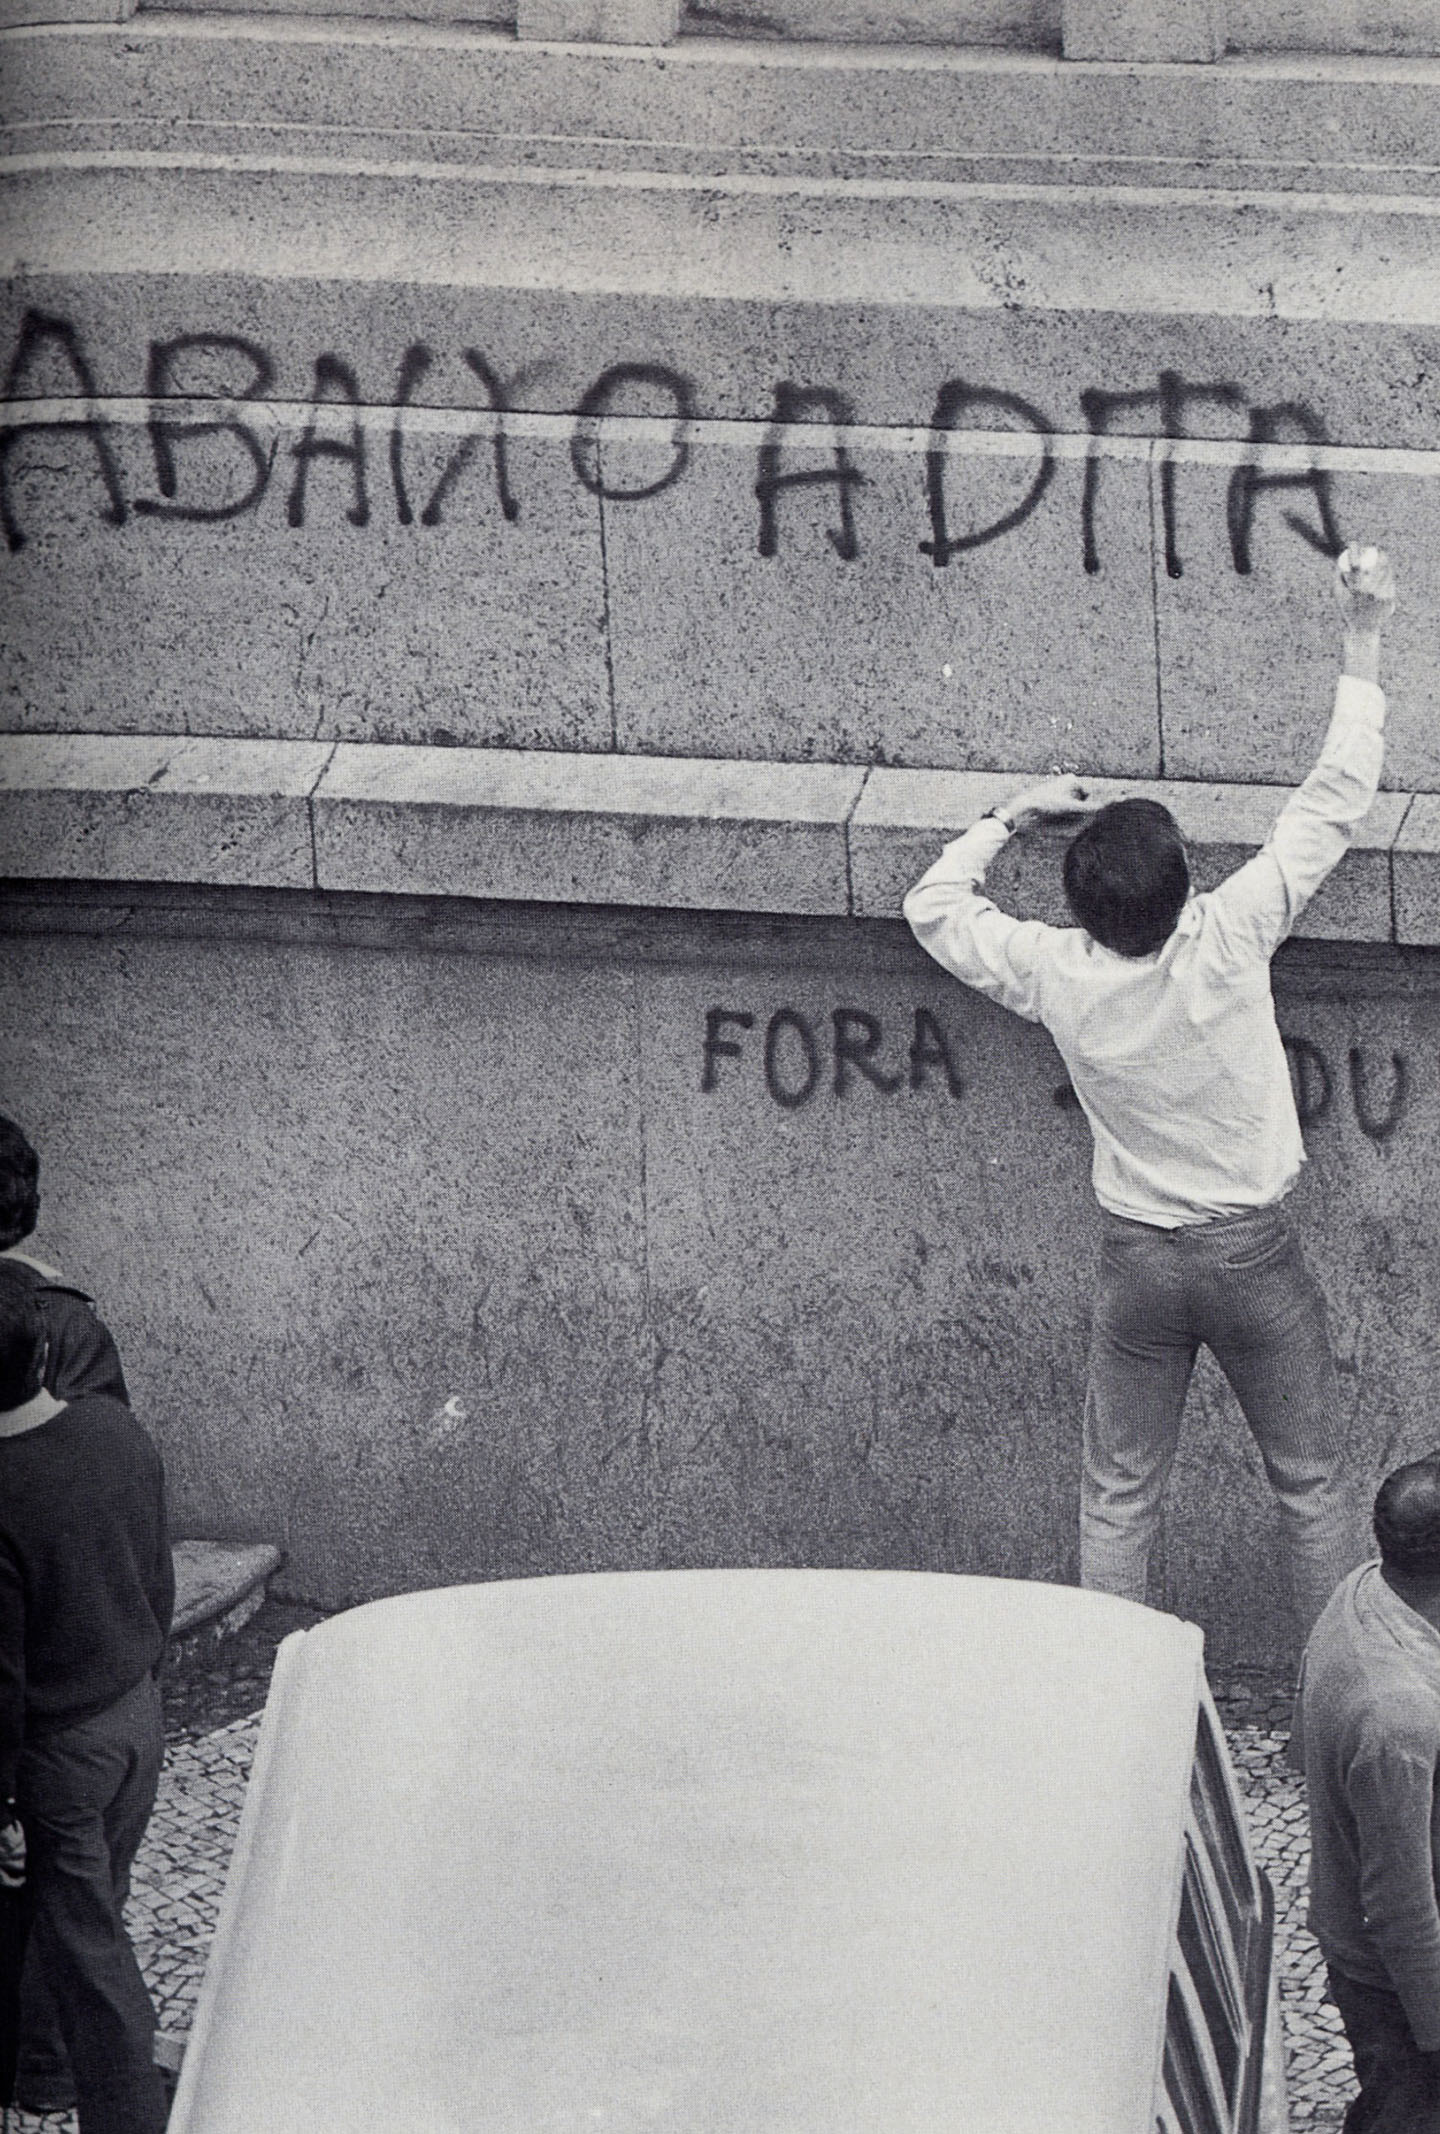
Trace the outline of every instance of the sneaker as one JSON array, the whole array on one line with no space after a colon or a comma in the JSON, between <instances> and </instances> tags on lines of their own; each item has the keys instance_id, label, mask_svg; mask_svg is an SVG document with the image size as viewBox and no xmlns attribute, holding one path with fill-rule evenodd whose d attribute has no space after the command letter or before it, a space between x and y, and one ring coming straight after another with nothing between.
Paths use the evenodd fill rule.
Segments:
<instances>
[{"instance_id":1,"label":"sneaker","mask_svg":"<svg viewBox=\"0 0 1440 2134\"><path fill-rule=\"evenodd\" d=\"M73 2112L76 2108L75 2090L67 2068L62 2075L51 2079L17 2076L14 2105L34 2117L41 2118Z\"/></svg>"}]
</instances>

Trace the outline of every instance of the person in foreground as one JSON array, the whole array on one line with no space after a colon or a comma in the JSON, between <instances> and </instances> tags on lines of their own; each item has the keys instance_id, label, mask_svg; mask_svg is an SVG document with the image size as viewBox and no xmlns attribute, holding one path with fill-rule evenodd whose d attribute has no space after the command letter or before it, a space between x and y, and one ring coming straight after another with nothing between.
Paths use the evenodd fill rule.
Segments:
<instances>
[{"instance_id":1,"label":"person in foreground","mask_svg":"<svg viewBox=\"0 0 1440 2134\"><path fill-rule=\"evenodd\" d=\"M1350 2040L1360 2091L1347 2112L1343 2134L1436 2134L1440 2127L1440 1806L1435 1788L1440 1755L1440 1455L1439 1451L1390 1473L1374 1501L1374 1529L1381 1556L1345 1577L1314 1628L1303 1660L1291 1752L1306 1774L1312 1840L1309 1923L1327 1962L1331 1991Z\"/></svg>"},{"instance_id":2,"label":"person in foreground","mask_svg":"<svg viewBox=\"0 0 1440 2134\"><path fill-rule=\"evenodd\" d=\"M1211 893L1193 893L1184 839L1170 812L1150 798L1124 798L1099 808L1084 783L1064 776L1023 791L958 836L906 896L904 914L921 946L955 977L1051 1032L1093 1132L1093 1186L1102 1209L1103 1231L1085 1410L1080 1554L1082 1585L1144 1601L1151 1546L1198 1346L1209 1346L1236 1392L1276 1493L1296 1606L1305 1630L1360 1553L1357 1514L1343 1472L1344 1412L1320 1294L1283 1205L1305 1155L1270 989L1269 959L1342 854L1377 793L1385 702L1378 684L1381 627L1394 605L1393 573L1383 552L1350 548L1339 560L1334 584L1344 626L1342 671L1320 760L1281 812L1262 850ZM1064 855L1064 890L1078 926L1064 929L1006 916L982 892L985 872L1009 838L1039 823L1091 815Z\"/></svg>"},{"instance_id":3,"label":"person in foreground","mask_svg":"<svg viewBox=\"0 0 1440 2134\"><path fill-rule=\"evenodd\" d=\"M63 1402L96 1392L130 1403L117 1346L87 1294L35 1254L29 1245L39 1218L40 1157L24 1132L13 1120L0 1115L0 1267L12 1269L31 1286L46 1335L45 1387ZM35 2114L72 2109L76 2093L52 1997L33 1955L26 1967L21 1990L19 2036L14 2045L13 2101Z\"/></svg>"},{"instance_id":4,"label":"person in foreground","mask_svg":"<svg viewBox=\"0 0 1440 2134\"><path fill-rule=\"evenodd\" d=\"M153 2063L154 2014L122 1917L130 1870L154 1802L163 1746L157 1670L168 1632L174 1593L162 1467L154 1447L125 1404L105 1394L61 1401L45 1387L46 1337L37 1301L24 1273L0 1263L0 1859L10 1880L23 1873L24 1911L34 1952L53 1995L75 2080L81 2134L160 2134L168 2110L163 2079ZM12 2030L19 2016L14 1994L0 2016Z\"/></svg>"}]
</instances>

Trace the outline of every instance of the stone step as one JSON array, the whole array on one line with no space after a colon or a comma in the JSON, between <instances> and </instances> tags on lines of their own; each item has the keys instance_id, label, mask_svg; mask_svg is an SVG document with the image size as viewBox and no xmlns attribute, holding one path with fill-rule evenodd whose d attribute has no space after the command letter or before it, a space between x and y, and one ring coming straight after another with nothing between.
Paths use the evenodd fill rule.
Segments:
<instances>
[{"instance_id":1,"label":"stone step","mask_svg":"<svg viewBox=\"0 0 1440 2134\"><path fill-rule=\"evenodd\" d=\"M181 1539L173 1544L176 1591L171 1637L182 1638L204 1633L221 1638L243 1627L264 1602L267 1582L281 1562L281 1550L269 1544Z\"/></svg>"},{"instance_id":2,"label":"stone step","mask_svg":"<svg viewBox=\"0 0 1440 2134\"><path fill-rule=\"evenodd\" d=\"M542 752L335 746L318 769L306 744L176 743L164 737L65 736L12 738L0 759L0 877L15 881L155 882L322 891L339 900L370 895L895 920L904 892L949 837L1026 782L1026 774L547 754ZM1346 858L1301 918L1298 933L1327 940L1440 944L1440 794L1381 793ZM1169 805L1189 842L1199 886L1212 886L1260 846L1289 789L1202 781L1095 779L1102 797L1142 793ZM1053 835L1014 840L990 876L994 895L1009 908L1064 924Z\"/></svg>"},{"instance_id":3,"label":"stone step","mask_svg":"<svg viewBox=\"0 0 1440 2134\"><path fill-rule=\"evenodd\" d=\"M1417 195L1232 194L1199 189L943 184L357 164L345 170L299 159L95 156L13 158L5 177L8 241L0 336L19 397L147 393L147 346L200 336L216 355L168 359L162 389L358 401L767 420L783 379L815 395L805 412L847 422L929 424L941 382L960 377L1047 430L1083 433L1098 401L1115 427L1158 433L1157 381L1188 381L1181 434L1237 435L1236 405L1289 408L1280 436L1427 449L1440 429L1440 199ZM28 309L66 322L75 353L21 344ZM431 359L407 376L407 349Z\"/></svg>"},{"instance_id":4,"label":"stone step","mask_svg":"<svg viewBox=\"0 0 1440 2134\"><path fill-rule=\"evenodd\" d=\"M1236 401L1308 409L1313 431L1343 443L1428 448L1440 426L1440 66L1432 62L1235 61L1217 68L1068 67L1036 57L690 43L657 54L525 46L492 34L367 24L138 18L134 23L5 33L11 96L3 166L10 279L0 333L13 352L27 305L70 322L83 362L12 361L19 396L145 393L148 345L199 336L224 349L161 368L157 390L337 397L568 412L611 407L609 370L630 367L628 412L765 420L780 379L825 392L808 410L866 423L928 423L942 379L958 377L1019 402L1047 428L1082 432L1098 395L1113 426L1154 434L1168 425L1155 396L1162 375L1196 383L1179 424L1189 434L1232 435ZM405 351L421 345L434 359L406 372Z\"/></svg>"},{"instance_id":5,"label":"stone step","mask_svg":"<svg viewBox=\"0 0 1440 2134\"><path fill-rule=\"evenodd\" d=\"M143 14L125 25L55 25L5 34L0 127L6 154L211 155L814 177L881 177L908 181L1218 187L1234 191L1425 193L1440 191L1440 60L1230 59L1217 67L1074 65L1036 55L866 46L799 46L686 38L667 50L527 45L504 33L393 23Z\"/></svg>"},{"instance_id":6,"label":"stone step","mask_svg":"<svg viewBox=\"0 0 1440 2134\"><path fill-rule=\"evenodd\" d=\"M1059 54L1064 40L1071 57L1082 56L1064 33L1063 0L724 0L688 0L678 11L682 29L690 35L729 38L744 35L773 39L907 46L928 45ZM1432 0L1388 0L1382 9L1359 11L1352 0L1222 0L1226 47L1235 53L1365 54L1408 58L1440 53L1440 28ZM454 23L458 0L256 0L265 11L300 17L362 16L380 21ZM135 12L135 0L0 0L0 20L128 19ZM518 0L467 0L466 23L514 27L519 11ZM233 12L225 0L186 0L185 12ZM147 6L168 10L172 0L147 0ZM1145 58L1128 43L1122 49L1126 57Z\"/></svg>"}]
</instances>

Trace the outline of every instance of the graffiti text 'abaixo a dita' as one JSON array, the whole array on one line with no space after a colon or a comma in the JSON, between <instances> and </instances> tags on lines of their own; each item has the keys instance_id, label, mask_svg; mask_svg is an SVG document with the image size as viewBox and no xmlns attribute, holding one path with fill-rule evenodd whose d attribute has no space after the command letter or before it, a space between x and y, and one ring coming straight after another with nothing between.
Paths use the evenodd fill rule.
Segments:
<instances>
[{"instance_id":1,"label":"graffiti text 'abaixo a dita'","mask_svg":"<svg viewBox=\"0 0 1440 2134\"><path fill-rule=\"evenodd\" d=\"M706 1094L755 1086L758 1077L770 1099L784 1110L799 1110L818 1096L844 1099L867 1089L889 1098L903 1091L959 1099L967 1093L959 1049L932 1008L916 1006L888 1029L880 1014L850 1004L811 1014L785 1003L767 1017L745 1009L717 1005L707 1009L700 1053L700 1090ZM1391 1140L1411 1107L1412 1077L1407 1055L1391 1049L1351 1045L1340 1064L1308 1037L1284 1036L1301 1125L1308 1128L1348 1114L1364 1136L1377 1146ZM1053 1100L1063 1111L1078 1108L1078 1099L1067 1081L1054 1088Z\"/></svg>"},{"instance_id":2,"label":"graffiti text 'abaixo a dita'","mask_svg":"<svg viewBox=\"0 0 1440 2134\"><path fill-rule=\"evenodd\" d=\"M126 495L114 433L82 333L72 320L33 309L25 314L0 393L10 409L0 433L0 524L11 553L28 541L10 464L19 441L38 434L75 433L88 447L100 515L117 529L148 518L204 526L278 507L297 531L321 514L363 530L383 512L421 535L476 510L495 510L512 525L527 511L504 430L517 388L475 347L458 351L481 421L456 442L439 474L417 471L405 428L439 359L422 340L405 347L379 399L366 398L354 363L331 351L314 357L302 433L284 449L255 418L275 390L275 362L266 347L242 335L206 330L150 342L143 378L132 382L147 414L154 494ZM1088 574L1104 568L1096 523L1105 463L1098 444L1127 418L1164 439L1182 440L1198 410L1219 411L1238 427L1242 456L1229 474L1222 543L1236 574L1251 572L1257 506L1271 492L1306 492L1307 510L1279 509L1281 525L1321 553L1337 555L1344 546L1327 469L1264 463L1266 445L1319 446L1327 441L1321 416L1301 400L1257 406L1234 381L1191 381L1165 368L1152 385L1115 391L1096 384L1079 392L1080 434L1096 441L1085 459L1076 556ZM1014 532L1043 505L1056 468L1054 416L1015 392L952 375L937 382L917 498L913 548L920 564L941 568ZM840 562L853 563L876 539L866 524L867 476L846 436L856 422L847 396L822 383L776 382L738 506L751 516L753 548L765 558L816 536L815 509L785 532L787 497L820 491L830 520L819 537ZM572 412L568 454L577 483L608 503L637 506L682 482L691 461L699 397L694 379L666 364L640 360L607 367L581 394ZM1035 438L1028 484L1018 501L983 526L965 524L962 473L946 442L957 430L1017 430ZM670 423L669 459L649 480L607 481L598 443L606 419L638 410ZM1167 458L1159 474L1165 565L1172 578L1183 574L1176 499L1184 465ZM222 439L231 463L217 494L215 468L186 449L202 438ZM26 419L24 403L52 391L84 411ZM176 402L212 401L221 413L181 419Z\"/></svg>"}]
</instances>

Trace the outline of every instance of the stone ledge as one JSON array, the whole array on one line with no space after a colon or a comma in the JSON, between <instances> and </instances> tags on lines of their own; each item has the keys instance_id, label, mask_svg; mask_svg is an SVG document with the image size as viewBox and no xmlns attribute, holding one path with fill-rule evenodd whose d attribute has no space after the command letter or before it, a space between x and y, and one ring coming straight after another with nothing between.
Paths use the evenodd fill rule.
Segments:
<instances>
[{"instance_id":1,"label":"stone ledge","mask_svg":"<svg viewBox=\"0 0 1440 2134\"><path fill-rule=\"evenodd\" d=\"M173 1545L176 1594L171 1636L183 1639L204 1629L223 1636L240 1627L259 1609L265 1597L266 1583L281 1562L281 1551L272 1544L177 1540Z\"/></svg>"},{"instance_id":2,"label":"stone ledge","mask_svg":"<svg viewBox=\"0 0 1440 2134\"><path fill-rule=\"evenodd\" d=\"M849 909L845 828L866 776L859 767L342 744L313 797L317 881L320 888L453 895L509 900L611 903L823 914Z\"/></svg>"},{"instance_id":3,"label":"stone ledge","mask_svg":"<svg viewBox=\"0 0 1440 2134\"><path fill-rule=\"evenodd\" d=\"M1403 944L1419 946L1440 945L1440 794L1419 794L1414 797L1394 844L1391 860L1394 890L1394 939Z\"/></svg>"},{"instance_id":4,"label":"stone ledge","mask_svg":"<svg viewBox=\"0 0 1440 2134\"><path fill-rule=\"evenodd\" d=\"M0 121L32 148L37 127L52 149L176 147L176 113L192 147L223 154L240 137L321 156L383 154L466 161L516 156L534 162L658 169L731 168L771 174L805 168L838 176L1117 178L1129 184L1232 183L1340 191L1433 187L1439 68L1323 58L1229 59L1216 68L1077 66L990 46L803 44L764 35L759 17L776 15L776 0L754 0L756 39L683 36L674 46L539 47L493 29L378 19L381 0L328 0L325 16L141 12L120 32L12 31L7 38ZM440 12L447 0L405 0L410 18Z\"/></svg>"},{"instance_id":5,"label":"stone ledge","mask_svg":"<svg viewBox=\"0 0 1440 2134\"><path fill-rule=\"evenodd\" d=\"M184 273L192 316L223 317L231 277L273 280L276 257L285 259L284 302L326 297L338 233L346 232L346 279L399 293L408 288L546 292L593 309L600 298L863 307L879 316L918 310L1008 315L1023 287L1025 313L1090 312L1103 285L1106 317L1208 313L1261 340L1272 318L1337 327L1433 329L1440 309L1432 268L1439 201L1414 195L1329 195L1217 188L924 182L536 169L514 163L470 167L440 163L295 163L281 153L204 155L119 151L9 157L0 173L11 200L6 272L52 290L51 304L68 312L87 276L133 278ZM1003 252L1010 279L996 279L996 252Z\"/></svg>"},{"instance_id":6,"label":"stone ledge","mask_svg":"<svg viewBox=\"0 0 1440 2134\"><path fill-rule=\"evenodd\" d=\"M873 919L897 919L904 892L952 834L1027 780L1026 772L966 772L578 753L151 737L8 735L0 744L0 875L12 880L149 881L534 903ZM1346 859L1305 914L1296 932L1319 940L1440 945L1440 794L1381 793ZM1170 805L1190 841L1201 886L1214 884L1260 845L1289 788L1240 784L1103 780L1105 794L1145 793ZM1010 845L991 876L996 896L1026 914L1063 921L1053 837L1035 836Z\"/></svg>"},{"instance_id":7,"label":"stone ledge","mask_svg":"<svg viewBox=\"0 0 1440 2134\"><path fill-rule=\"evenodd\" d=\"M855 917L889 917L898 912L905 888L935 858L945 838L1014 791L1022 774L874 770L849 828ZM1190 844L1200 888L1213 887L1258 849L1292 788L1254 785L1099 779L1089 782L1106 798L1143 794L1170 807ZM1296 934L1334 941L1391 940L1391 855L1411 801L1405 794L1380 793L1348 855L1301 917ZM987 882L999 901L1055 924L1069 924L1054 857L1065 832L1017 839L1003 851ZM1440 876L1437 872L1433 897L1440 926ZM1440 834L1431 843L1440 851Z\"/></svg>"},{"instance_id":8,"label":"stone ledge","mask_svg":"<svg viewBox=\"0 0 1440 2134\"><path fill-rule=\"evenodd\" d=\"M178 739L163 736L9 735L0 740L0 873L7 877L157 880L241 886L310 887L314 878L307 798L331 753L331 745L239 739Z\"/></svg>"}]
</instances>

